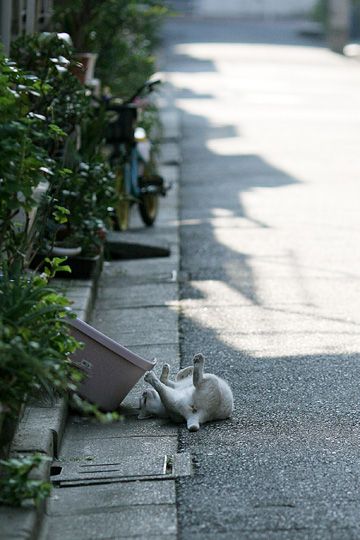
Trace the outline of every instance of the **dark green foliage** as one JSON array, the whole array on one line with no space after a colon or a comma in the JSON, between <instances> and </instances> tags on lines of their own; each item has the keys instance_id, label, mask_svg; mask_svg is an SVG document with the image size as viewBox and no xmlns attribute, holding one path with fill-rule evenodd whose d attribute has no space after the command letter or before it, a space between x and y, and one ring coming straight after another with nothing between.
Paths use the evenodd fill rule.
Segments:
<instances>
[{"instance_id":1,"label":"dark green foliage","mask_svg":"<svg viewBox=\"0 0 360 540\"><path fill-rule=\"evenodd\" d=\"M0 503L13 506L20 506L23 502L28 500L32 501L37 505L50 494L51 488L51 483L30 479L31 472L45 462L51 459L38 453L30 455L18 457L6 460L0 460L0 467L2 471L0 478Z\"/></svg>"},{"instance_id":2,"label":"dark green foliage","mask_svg":"<svg viewBox=\"0 0 360 540\"><path fill-rule=\"evenodd\" d=\"M39 90L40 82L36 76L25 73L14 63L0 56L0 216L0 261L5 258L11 264L16 260L24 267L29 256L29 244L33 241L32 237L34 233L31 214L35 205L34 190L39 183L48 179L54 174L55 163L44 148L44 141L54 141L63 136L57 131L57 127L47 122L46 117L36 112L36 105L41 98Z\"/></svg>"},{"instance_id":3,"label":"dark green foliage","mask_svg":"<svg viewBox=\"0 0 360 540\"><path fill-rule=\"evenodd\" d=\"M47 285L57 270L69 271L63 259L46 260L46 268L41 276L28 273L29 262L40 246L49 248L60 230L78 238L85 254L93 254L100 248L104 238L104 223L108 218L108 210L114 201L114 177L101 154L107 116L101 106L94 107L89 90L80 84L72 72L76 64L74 50L62 35L45 33L19 37L13 45L11 54L17 63L0 56L0 411L14 418L27 398L61 395L74 392L82 376L71 365L70 356L79 345L70 334L66 319L69 315L67 299ZM55 19L61 32L69 31L78 52L85 49L99 52L98 74L119 96L128 97L155 71L153 50L157 40L157 26L165 11L160 1L152 0L63 0L57 4ZM29 474L40 462L37 456L1 463L0 500L7 504L20 504L24 498L38 502L48 494L48 485L28 479ZM118 419L117 413L102 415L95 406L85 403L75 396L76 405L83 411L103 421ZM149 131L156 122L156 111L149 107L142 119ZM34 199L38 185L47 186L40 202Z\"/></svg>"},{"instance_id":4,"label":"dark green foliage","mask_svg":"<svg viewBox=\"0 0 360 540\"><path fill-rule=\"evenodd\" d=\"M71 70L77 63L74 57L73 48L63 39L54 33L42 33L29 36L21 36L12 44L11 55L19 64L23 70L35 74L38 79L38 89L40 96L36 104L36 111L61 128L68 136L81 121L90 111L91 101L90 95L73 74Z\"/></svg>"},{"instance_id":5,"label":"dark green foliage","mask_svg":"<svg viewBox=\"0 0 360 540\"><path fill-rule=\"evenodd\" d=\"M104 229L109 219L109 207L113 204L115 195L115 183L114 176L108 165L99 159L94 159L89 162L80 162L73 171L69 170L62 180L62 189L55 201L68 210L67 223L67 234L76 241L75 245L81 245L83 249L82 254L97 254L103 243Z\"/></svg>"},{"instance_id":6,"label":"dark green foliage","mask_svg":"<svg viewBox=\"0 0 360 540\"><path fill-rule=\"evenodd\" d=\"M45 245L50 245L57 239L54 234L58 228L52 217L56 206L68 208L66 231L73 245L81 245L84 252L98 252L103 240L97 232L104 227L102 222L108 219L108 208L113 204L114 185L113 176L101 156L100 151L103 137L105 118L101 107L92 107L90 94L71 72L71 68L75 63L72 47L56 34L36 34L32 36L23 36L14 43L12 50L15 57L19 59L23 68L37 74L39 83L40 97L36 104L38 113L57 123L49 125L55 134L67 133L67 138L63 147L48 145L47 150L56 159L58 166L56 172L50 180L50 187L41 207L42 215L50 217L46 223L48 227L44 239ZM85 163L84 158L90 160Z\"/></svg>"},{"instance_id":7,"label":"dark green foliage","mask_svg":"<svg viewBox=\"0 0 360 540\"><path fill-rule=\"evenodd\" d=\"M70 335L66 318L72 314L68 310L69 302L48 285L46 276L40 276L25 274L19 271L10 276L4 267L4 273L0 281L0 392L2 407L10 413L16 413L25 396L37 397L41 395L53 396L54 392L62 394L75 389L75 384L79 379L78 374L71 365L68 356L78 348L76 340ZM59 266L62 261L58 259L54 262Z\"/></svg>"},{"instance_id":8,"label":"dark green foliage","mask_svg":"<svg viewBox=\"0 0 360 540\"><path fill-rule=\"evenodd\" d=\"M109 86L114 94L127 98L156 71L153 53L155 47L159 40L159 33L160 23L167 11L162 0L103 0L99 2L95 0L62 0L55 3L55 24L59 31L67 31L71 36L76 50L80 52L93 51L99 54L96 71L103 84Z\"/></svg>"},{"instance_id":9,"label":"dark green foliage","mask_svg":"<svg viewBox=\"0 0 360 540\"><path fill-rule=\"evenodd\" d=\"M328 5L328 0L318 0L315 5L312 11L312 19L317 22L321 23L324 27L327 25L328 13L329 8Z\"/></svg>"}]
</instances>

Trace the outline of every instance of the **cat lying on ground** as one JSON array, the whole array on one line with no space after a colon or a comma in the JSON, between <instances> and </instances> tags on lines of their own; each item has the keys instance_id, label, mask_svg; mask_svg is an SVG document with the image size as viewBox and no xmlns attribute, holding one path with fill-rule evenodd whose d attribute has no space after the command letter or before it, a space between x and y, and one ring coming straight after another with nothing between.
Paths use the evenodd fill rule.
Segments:
<instances>
[{"instance_id":1,"label":"cat lying on ground","mask_svg":"<svg viewBox=\"0 0 360 540\"><path fill-rule=\"evenodd\" d=\"M140 399L140 411L139 418L143 419L152 416L170 419L178 423L186 420L189 431L198 431L201 423L229 418L233 410L233 397L231 389L225 381L215 375L204 372L204 357L201 353L193 357L193 365L180 370L173 381L169 380L169 364L164 365L160 379L152 372L147 372L144 378L153 388L145 391Z\"/></svg>"}]
</instances>

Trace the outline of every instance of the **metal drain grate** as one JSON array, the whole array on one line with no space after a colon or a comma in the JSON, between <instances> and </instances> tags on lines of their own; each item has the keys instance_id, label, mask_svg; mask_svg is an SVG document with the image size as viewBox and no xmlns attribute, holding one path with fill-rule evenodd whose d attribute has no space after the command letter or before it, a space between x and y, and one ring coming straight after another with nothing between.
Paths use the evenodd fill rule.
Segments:
<instances>
[{"instance_id":1,"label":"metal drain grate","mask_svg":"<svg viewBox=\"0 0 360 540\"><path fill-rule=\"evenodd\" d=\"M192 474L192 463L190 454L186 453L179 453L179 454L160 456L148 456L144 459L139 460L138 457L127 457L118 462L96 463L72 462L54 462L51 468L51 479L52 483L60 487L110 483L117 482L127 482L143 480L154 480L173 479L180 476L188 476Z\"/></svg>"}]
</instances>

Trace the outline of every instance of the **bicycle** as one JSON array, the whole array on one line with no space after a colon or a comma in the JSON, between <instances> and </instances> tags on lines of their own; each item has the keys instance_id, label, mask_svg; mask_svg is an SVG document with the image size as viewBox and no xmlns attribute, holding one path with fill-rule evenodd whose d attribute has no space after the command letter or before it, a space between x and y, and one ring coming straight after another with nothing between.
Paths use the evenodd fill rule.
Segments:
<instances>
[{"instance_id":1,"label":"bicycle","mask_svg":"<svg viewBox=\"0 0 360 540\"><path fill-rule=\"evenodd\" d=\"M169 188L162 177L156 171L156 162L153 147L144 129L137 125L140 111L144 108L143 97L149 95L160 82L158 79L154 81L148 81L137 90L133 96L125 102L119 103L117 99L112 97L106 99L105 103L107 112L114 113L110 116L106 136L106 144L111 147L109 161L115 173L116 202L115 207L115 227L122 232L129 228L130 209L133 204L137 203L141 218L146 226L152 226L156 220L159 204L159 196L165 196Z\"/></svg>"}]
</instances>

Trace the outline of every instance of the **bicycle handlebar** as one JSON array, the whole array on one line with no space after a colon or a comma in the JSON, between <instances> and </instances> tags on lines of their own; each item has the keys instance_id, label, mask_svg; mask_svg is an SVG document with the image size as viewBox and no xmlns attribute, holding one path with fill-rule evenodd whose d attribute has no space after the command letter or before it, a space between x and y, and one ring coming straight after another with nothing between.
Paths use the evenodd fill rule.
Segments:
<instances>
[{"instance_id":1,"label":"bicycle handlebar","mask_svg":"<svg viewBox=\"0 0 360 540\"><path fill-rule=\"evenodd\" d=\"M129 104L133 103L136 98L141 96L141 94L145 91L143 90L147 90L147 93L151 93L154 89L154 87L161 83L161 79L157 79L153 81L149 80L147 81L140 87L137 90L129 99L124 102L124 104Z\"/></svg>"},{"instance_id":2,"label":"bicycle handlebar","mask_svg":"<svg viewBox=\"0 0 360 540\"><path fill-rule=\"evenodd\" d=\"M139 105L134 102L136 98L140 97L144 90L147 90L147 94L149 94L153 91L155 86L161 84L161 79L157 79L153 81L149 80L144 83L129 99L120 103L116 103L117 97L103 96L100 98L93 96L92 97L93 100L101 105L105 105L106 109L112 111L119 112L125 109L138 109Z\"/></svg>"}]
</instances>

